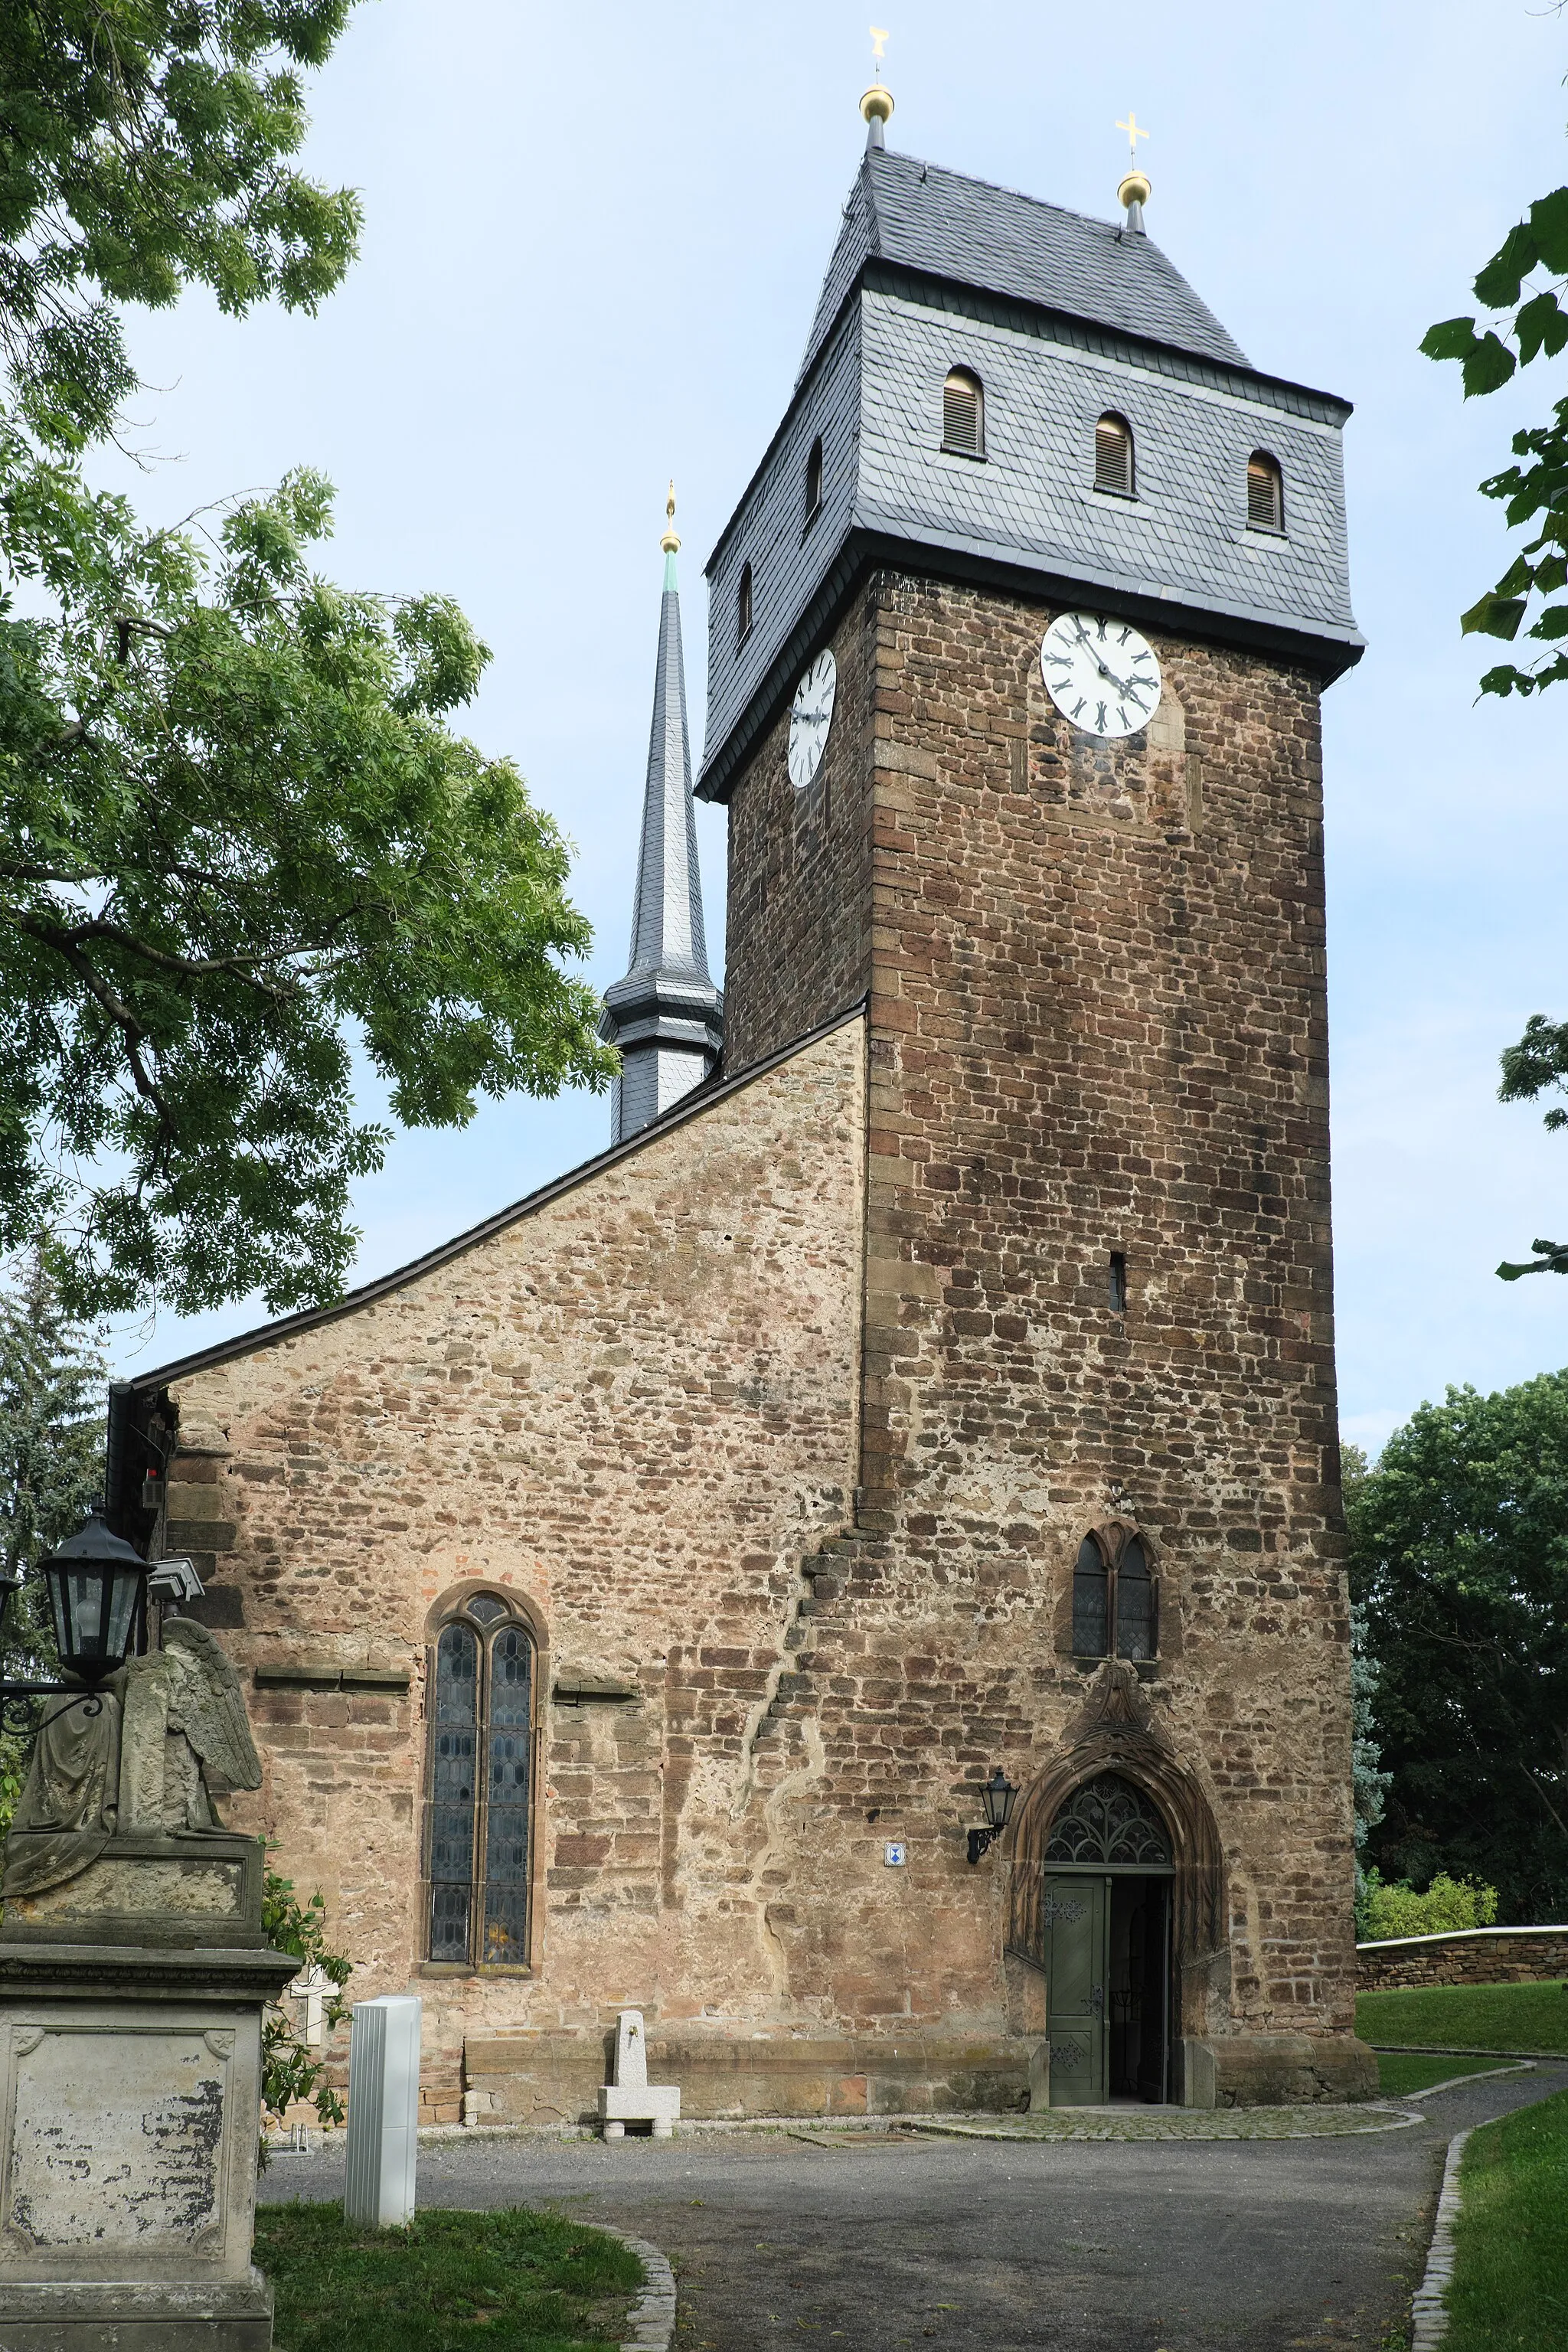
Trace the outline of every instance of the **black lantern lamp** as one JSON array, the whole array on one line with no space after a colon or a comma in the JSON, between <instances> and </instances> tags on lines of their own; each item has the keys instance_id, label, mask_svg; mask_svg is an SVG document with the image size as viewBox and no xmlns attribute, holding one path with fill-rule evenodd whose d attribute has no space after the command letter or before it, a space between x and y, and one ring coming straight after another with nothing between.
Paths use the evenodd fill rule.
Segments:
<instances>
[{"instance_id":1,"label":"black lantern lamp","mask_svg":"<svg viewBox=\"0 0 1568 2352\"><path fill-rule=\"evenodd\" d=\"M141 1627L149 1566L130 1543L111 1534L97 1512L89 1514L77 1532L39 1564L47 1585L57 1645L63 1668L91 1685L105 1680L123 1664Z\"/></svg>"},{"instance_id":2,"label":"black lantern lamp","mask_svg":"<svg viewBox=\"0 0 1568 2352\"><path fill-rule=\"evenodd\" d=\"M971 1864L975 1864L1007 1827L1019 1790L998 1766L991 1780L982 1786L980 1793L986 1818L986 1826L969 1830L967 1859Z\"/></svg>"},{"instance_id":3,"label":"black lantern lamp","mask_svg":"<svg viewBox=\"0 0 1568 2352\"><path fill-rule=\"evenodd\" d=\"M12 1723L5 1723L5 1709L43 1696L68 1696L68 1705L85 1703L88 1712L98 1713L103 1703L95 1689L123 1664L137 1640L143 1620L149 1564L124 1540L111 1534L97 1511L89 1513L75 1534L39 1563L47 1589L61 1666L87 1689L71 1693L67 1684L0 1681L0 1726L17 1730L36 1729L30 1706L23 1706ZM0 1574L0 1623L24 1577L18 1573Z\"/></svg>"}]
</instances>

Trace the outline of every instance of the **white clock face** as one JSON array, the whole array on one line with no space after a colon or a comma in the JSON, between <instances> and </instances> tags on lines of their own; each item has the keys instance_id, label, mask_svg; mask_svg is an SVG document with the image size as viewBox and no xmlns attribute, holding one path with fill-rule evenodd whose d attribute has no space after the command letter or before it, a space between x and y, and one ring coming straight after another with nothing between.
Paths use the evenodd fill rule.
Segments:
<instances>
[{"instance_id":1,"label":"white clock face","mask_svg":"<svg viewBox=\"0 0 1568 2352\"><path fill-rule=\"evenodd\" d=\"M1152 648L1137 629L1117 619L1081 614L1066 614L1058 618L1044 635L1040 657L1043 680L1058 709L1081 730L1106 739L1124 738L1146 726L1157 709L1162 692L1161 671Z\"/></svg>"},{"instance_id":2,"label":"white clock face","mask_svg":"<svg viewBox=\"0 0 1568 2352\"><path fill-rule=\"evenodd\" d=\"M831 650L821 653L801 677L793 701L788 746L788 772L796 789L805 789L815 778L825 752L834 710L837 668Z\"/></svg>"}]
</instances>

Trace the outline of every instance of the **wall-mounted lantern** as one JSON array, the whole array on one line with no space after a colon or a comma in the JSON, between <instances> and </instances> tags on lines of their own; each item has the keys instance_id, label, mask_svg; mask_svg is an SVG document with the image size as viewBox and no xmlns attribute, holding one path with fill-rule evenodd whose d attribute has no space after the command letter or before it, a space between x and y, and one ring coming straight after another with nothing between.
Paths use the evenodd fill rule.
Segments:
<instances>
[{"instance_id":1,"label":"wall-mounted lantern","mask_svg":"<svg viewBox=\"0 0 1568 2352\"><path fill-rule=\"evenodd\" d=\"M83 1703L88 1713L100 1712L103 1702L96 1688L124 1664L143 1623L149 1565L126 1541L111 1534L97 1512L90 1512L76 1533L38 1563L46 1586L61 1667L86 1688L72 1691L67 1684L0 1681L0 1725L18 1731L37 1728L27 1706L6 1725L5 1710L39 1696L63 1696L69 1706ZM9 1602L24 1583L24 1574L0 1572L0 1629Z\"/></svg>"},{"instance_id":2,"label":"wall-mounted lantern","mask_svg":"<svg viewBox=\"0 0 1568 2352\"><path fill-rule=\"evenodd\" d=\"M983 1785L980 1793L986 1818L986 1826L969 1830L967 1859L972 1865L976 1864L1007 1826L1019 1790L998 1767L990 1781Z\"/></svg>"}]
</instances>

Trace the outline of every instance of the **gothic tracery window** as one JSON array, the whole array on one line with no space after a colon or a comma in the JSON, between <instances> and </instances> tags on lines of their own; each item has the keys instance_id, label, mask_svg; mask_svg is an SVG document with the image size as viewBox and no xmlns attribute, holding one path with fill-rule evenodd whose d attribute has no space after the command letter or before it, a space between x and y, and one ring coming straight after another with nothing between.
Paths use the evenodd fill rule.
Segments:
<instances>
[{"instance_id":1,"label":"gothic tracery window","mask_svg":"<svg viewBox=\"0 0 1568 2352\"><path fill-rule=\"evenodd\" d=\"M442 1626L435 1643L429 1705L431 1728L427 1838L429 1899L427 1948L431 1960L479 1966L524 1966L528 1960L534 1644L507 1600L482 1591L467 1598Z\"/></svg>"},{"instance_id":2,"label":"gothic tracery window","mask_svg":"<svg viewBox=\"0 0 1568 2352\"><path fill-rule=\"evenodd\" d=\"M1051 1825L1044 1859L1047 1866L1072 1864L1110 1868L1133 1864L1159 1867L1172 1864L1171 1833L1157 1809L1144 1792L1117 1774L1104 1771L1077 1789L1064 1803Z\"/></svg>"},{"instance_id":3,"label":"gothic tracery window","mask_svg":"<svg viewBox=\"0 0 1568 2352\"><path fill-rule=\"evenodd\" d=\"M1156 1591L1145 1548L1135 1532L1107 1528L1087 1536L1079 1547L1073 1575L1072 1649L1076 1656L1092 1658L1114 1655L1134 1661L1153 1659L1157 1654Z\"/></svg>"}]
</instances>

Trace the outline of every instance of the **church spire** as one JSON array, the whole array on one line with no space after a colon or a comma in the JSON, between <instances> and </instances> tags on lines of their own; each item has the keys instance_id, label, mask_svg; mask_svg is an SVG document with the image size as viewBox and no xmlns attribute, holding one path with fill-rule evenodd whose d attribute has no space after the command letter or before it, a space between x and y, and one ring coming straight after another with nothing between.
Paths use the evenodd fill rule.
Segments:
<instances>
[{"instance_id":1,"label":"church spire","mask_svg":"<svg viewBox=\"0 0 1568 2352\"><path fill-rule=\"evenodd\" d=\"M710 980L707 961L688 737L681 631L676 559L680 542L674 530L675 497L671 483L662 544L665 565L653 707L628 972L606 992L599 1034L621 1051L623 1067L612 1094L612 1139L617 1143L647 1125L711 1073L722 1045L722 995Z\"/></svg>"}]
</instances>

